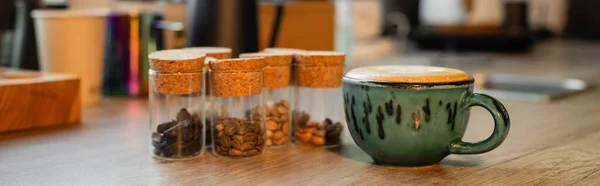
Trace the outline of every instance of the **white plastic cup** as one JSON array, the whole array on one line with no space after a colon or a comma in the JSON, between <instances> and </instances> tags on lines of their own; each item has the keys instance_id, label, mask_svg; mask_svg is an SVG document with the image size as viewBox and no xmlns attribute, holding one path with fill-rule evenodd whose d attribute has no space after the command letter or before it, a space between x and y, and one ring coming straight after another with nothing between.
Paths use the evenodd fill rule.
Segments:
<instances>
[{"instance_id":1,"label":"white plastic cup","mask_svg":"<svg viewBox=\"0 0 600 186\"><path fill-rule=\"evenodd\" d=\"M35 27L37 40L38 54L40 58L41 71L46 72L76 74L81 78L80 89L81 101L84 106L95 105L100 102L102 91L101 92L103 66L104 44L106 21L106 16L110 11L103 9L89 9L87 10L34 10L31 15L35 20Z\"/></svg>"}]
</instances>

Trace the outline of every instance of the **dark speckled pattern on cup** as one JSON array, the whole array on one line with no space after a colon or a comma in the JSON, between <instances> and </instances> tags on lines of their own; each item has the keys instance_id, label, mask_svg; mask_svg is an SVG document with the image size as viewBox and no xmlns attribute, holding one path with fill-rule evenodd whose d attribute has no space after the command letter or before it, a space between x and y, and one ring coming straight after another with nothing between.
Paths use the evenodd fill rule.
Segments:
<instances>
[{"instance_id":1,"label":"dark speckled pattern on cup","mask_svg":"<svg viewBox=\"0 0 600 186\"><path fill-rule=\"evenodd\" d=\"M506 137L509 129L509 116L503 105L495 99L486 95L473 93L473 80L460 82L437 84L377 83L357 80L345 77L343 81L343 87L346 118L349 130L356 144L374 159L375 163L405 166L420 166L436 164L449 154L471 154L482 153L492 150L501 144ZM491 112L496 124L492 136L482 142L474 143L461 142L461 140L466 130L471 106L482 106Z\"/></svg>"}]
</instances>

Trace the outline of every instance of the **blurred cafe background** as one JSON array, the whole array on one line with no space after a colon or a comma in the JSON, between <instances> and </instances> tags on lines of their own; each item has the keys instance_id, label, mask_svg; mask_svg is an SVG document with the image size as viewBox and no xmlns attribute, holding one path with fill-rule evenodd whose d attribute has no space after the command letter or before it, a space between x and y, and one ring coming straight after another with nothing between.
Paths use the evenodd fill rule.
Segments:
<instances>
[{"instance_id":1,"label":"blurred cafe background","mask_svg":"<svg viewBox=\"0 0 600 186\"><path fill-rule=\"evenodd\" d=\"M198 46L222 46L232 48L234 57L241 53L258 51L269 47L292 48L315 50L334 50L347 53L346 68L377 64L420 64L453 67L463 69L474 75L480 83L478 90L506 99L536 102L548 102L568 93L584 90L589 86L575 74L560 74L556 77L544 77L544 73L530 73L531 68L504 69L494 56L502 56L507 60L514 56L525 55L561 57L562 51L582 50L585 54L585 46L575 50L564 43L597 42L600 35L600 1L591 0L342 0L94 0L4 0L0 2L0 65L5 69L20 69L28 72L59 73L75 75L80 78L82 105L95 105L101 103L102 97L144 97L147 93L148 53L158 50ZM547 59L547 63L534 65L539 68L555 65L561 68L569 68L568 64L559 64ZM486 74L490 70L515 74ZM5 74L4 80L12 77ZM519 58L524 64L528 61Z\"/></svg>"}]
</instances>

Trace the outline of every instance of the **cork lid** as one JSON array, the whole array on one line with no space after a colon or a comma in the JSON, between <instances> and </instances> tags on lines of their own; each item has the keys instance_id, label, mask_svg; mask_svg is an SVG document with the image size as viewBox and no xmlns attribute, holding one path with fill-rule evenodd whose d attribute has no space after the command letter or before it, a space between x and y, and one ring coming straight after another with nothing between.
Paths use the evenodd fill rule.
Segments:
<instances>
[{"instance_id":1,"label":"cork lid","mask_svg":"<svg viewBox=\"0 0 600 186\"><path fill-rule=\"evenodd\" d=\"M345 55L344 53L329 51L309 51L305 52L296 54L294 58L295 62L298 65L317 66L342 66L344 63Z\"/></svg>"},{"instance_id":2,"label":"cork lid","mask_svg":"<svg viewBox=\"0 0 600 186\"><path fill-rule=\"evenodd\" d=\"M210 69L212 70L223 71L249 71L258 70L264 68L266 65L264 58L260 57L256 57L254 58L243 58L227 59L223 59L214 61L210 61Z\"/></svg>"},{"instance_id":3,"label":"cork lid","mask_svg":"<svg viewBox=\"0 0 600 186\"><path fill-rule=\"evenodd\" d=\"M290 53L268 53L262 52L264 53L246 53L240 54L240 58L250 58L263 57L267 66L287 66L291 65L294 55Z\"/></svg>"},{"instance_id":4,"label":"cork lid","mask_svg":"<svg viewBox=\"0 0 600 186\"><path fill-rule=\"evenodd\" d=\"M272 53L287 53L296 54L306 52L306 50L290 48L267 48L263 50L263 52Z\"/></svg>"},{"instance_id":5,"label":"cork lid","mask_svg":"<svg viewBox=\"0 0 600 186\"><path fill-rule=\"evenodd\" d=\"M224 47L193 47L189 48L185 48L181 50L184 50L196 53L202 53L206 54L207 57L212 57L218 59L226 59L231 58L232 53L232 49Z\"/></svg>"},{"instance_id":6,"label":"cork lid","mask_svg":"<svg viewBox=\"0 0 600 186\"><path fill-rule=\"evenodd\" d=\"M157 51L150 54L148 56L150 60L150 68L156 71L161 72L195 72L202 71L204 64L205 54L201 53L191 52L183 50L176 49L174 50L167 50Z\"/></svg>"},{"instance_id":7,"label":"cork lid","mask_svg":"<svg viewBox=\"0 0 600 186\"><path fill-rule=\"evenodd\" d=\"M426 66L410 66L396 65L394 66L370 66L357 68L350 71L345 75L346 78L350 78L358 80L363 80L393 83L445 83L465 81L472 79L470 75L465 72L460 70L442 67Z\"/></svg>"},{"instance_id":8,"label":"cork lid","mask_svg":"<svg viewBox=\"0 0 600 186\"><path fill-rule=\"evenodd\" d=\"M218 59L213 57L209 57L207 56L204 61L205 67L209 66L211 61L217 61Z\"/></svg>"}]
</instances>

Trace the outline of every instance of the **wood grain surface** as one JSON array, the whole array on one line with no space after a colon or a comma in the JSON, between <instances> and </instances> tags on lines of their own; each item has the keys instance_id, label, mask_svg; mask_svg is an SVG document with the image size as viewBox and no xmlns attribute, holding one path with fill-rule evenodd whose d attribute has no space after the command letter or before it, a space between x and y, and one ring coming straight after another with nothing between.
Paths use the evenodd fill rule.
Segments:
<instances>
[{"instance_id":1,"label":"wood grain surface","mask_svg":"<svg viewBox=\"0 0 600 186\"><path fill-rule=\"evenodd\" d=\"M600 89L593 90L547 104L503 101L511 116L512 124L509 136L498 149L482 155L451 155L437 165L415 168L409 168L375 165L370 158L355 145L348 135L344 136L344 145L336 149L322 149L293 145L268 150L259 158L243 160L232 160L216 158L207 153L198 158L187 161L173 162L161 162L150 157L149 146L148 102L144 99L105 98L100 106L84 109L82 125L71 126L0 135L0 185L7 185L539 185L600 185L600 101ZM491 60L475 63L466 59L459 63L449 62L442 64L431 62L431 54L422 54L378 62L382 64L422 64L458 67L469 72L490 72L513 73L554 77L569 77L587 79L594 83L600 82L600 45L577 43L552 42L536 47L532 54L522 55L492 55ZM491 117L484 109L474 108L471 114L471 119L464 141L477 141L485 138L493 131ZM355 66L368 64L351 64Z\"/></svg>"}]
</instances>

